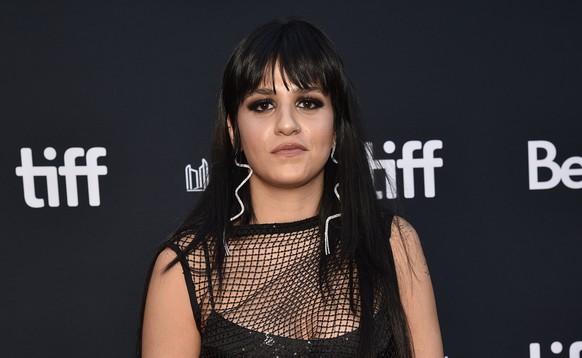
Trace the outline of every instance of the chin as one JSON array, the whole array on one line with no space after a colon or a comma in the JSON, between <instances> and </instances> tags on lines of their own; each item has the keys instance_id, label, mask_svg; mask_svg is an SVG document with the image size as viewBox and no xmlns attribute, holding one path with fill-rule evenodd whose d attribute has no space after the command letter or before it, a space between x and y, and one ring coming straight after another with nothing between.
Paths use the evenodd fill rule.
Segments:
<instances>
[{"instance_id":1,"label":"chin","mask_svg":"<svg viewBox=\"0 0 582 358\"><path fill-rule=\"evenodd\" d=\"M289 188L289 189L302 187L307 185L311 183L315 183L318 182L318 175L311 177L300 176L302 177L296 176L289 176L274 178L273 183L276 186L283 188Z\"/></svg>"},{"instance_id":2,"label":"chin","mask_svg":"<svg viewBox=\"0 0 582 358\"><path fill-rule=\"evenodd\" d=\"M309 180L296 180L288 179L286 180L277 180L273 182L273 186L280 187L278 188L290 189L302 187L310 182Z\"/></svg>"}]
</instances>

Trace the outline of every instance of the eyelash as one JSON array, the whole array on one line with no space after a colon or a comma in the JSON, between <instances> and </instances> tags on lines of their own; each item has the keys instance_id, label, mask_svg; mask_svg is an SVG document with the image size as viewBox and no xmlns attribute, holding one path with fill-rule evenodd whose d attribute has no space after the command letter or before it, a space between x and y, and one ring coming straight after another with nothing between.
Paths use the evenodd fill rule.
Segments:
<instances>
[{"instance_id":1,"label":"eyelash","mask_svg":"<svg viewBox=\"0 0 582 358\"><path fill-rule=\"evenodd\" d=\"M249 104L248 107L249 110L261 113L266 111L270 109L271 108L261 108L261 107L269 105L273 105L272 101L269 99L260 99Z\"/></svg>"},{"instance_id":2,"label":"eyelash","mask_svg":"<svg viewBox=\"0 0 582 358\"><path fill-rule=\"evenodd\" d=\"M301 107L310 110L318 109L319 108L323 107L324 103L320 100L316 98L306 97L305 98L301 98L298 103L303 103L301 104L309 103L310 105L310 107Z\"/></svg>"},{"instance_id":3,"label":"eyelash","mask_svg":"<svg viewBox=\"0 0 582 358\"><path fill-rule=\"evenodd\" d=\"M297 103L298 107L308 110L314 110L323 107L324 103L320 100L316 98L308 97L304 97L299 99ZM249 110L261 113L269 110L272 108L264 108L270 106L274 106L274 102L270 99L261 99L251 103L247 106Z\"/></svg>"}]
</instances>

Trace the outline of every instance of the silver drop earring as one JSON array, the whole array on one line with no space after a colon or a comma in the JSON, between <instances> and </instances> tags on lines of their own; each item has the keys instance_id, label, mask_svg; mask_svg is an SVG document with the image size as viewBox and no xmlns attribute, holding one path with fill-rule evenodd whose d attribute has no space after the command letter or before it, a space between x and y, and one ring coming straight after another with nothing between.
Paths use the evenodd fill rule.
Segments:
<instances>
[{"instance_id":1,"label":"silver drop earring","mask_svg":"<svg viewBox=\"0 0 582 358\"><path fill-rule=\"evenodd\" d=\"M329 228L329 224L330 220L341 217L341 213L338 213L327 217L325 224L324 243L325 241L325 254L328 255L330 254L329 239L329 233L328 235ZM337 183L334 188L334 192L339 202L340 198L338 191L339 183Z\"/></svg>"},{"instance_id":2,"label":"silver drop earring","mask_svg":"<svg viewBox=\"0 0 582 358\"><path fill-rule=\"evenodd\" d=\"M237 156L235 154L234 162L236 166L240 168L245 168L249 170L248 174L243 181L239 184L235 190L235 196L241 208L239 213L230 218L230 222L234 221L244 214L244 204L238 193L238 192L247 181L252 177L253 171L250 165L241 163L237 160ZM226 238L225 232L223 230L223 243L225 250L226 255L229 256L230 254Z\"/></svg>"},{"instance_id":3,"label":"silver drop earring","mask_svg":"<svg viewBox=\"0 0 582 358\"><path fill-rule=\"evenodd\" d=\"M330 254L329 239L329 222L333 219L341 217L341 213L331 215L326 218L325 227L324 238L325 254L328 255ZM334 141L332 146L332 150L330 155L330 159L336 164L338 164L338 161L334 157L335 152L336 148L336 142ZM338 182L334 187L334 191L336 198L337 196L338 201L342 201L340 199L340 197L338 192L339 184Z\"/></svg>"},{"instance_id":4,"label":"silver drop earring","mask_svg":"<svg viewBox=\"0 0 582 358\"><path fill-rule=\"evenodd\" d=\"M330 158L335 164L339 164L338 163L337 159L335 159L334 154L335 154L336 146L336 142L334 141L332 145L332 149L331 151Z\"/></svg>"}]
</instances>

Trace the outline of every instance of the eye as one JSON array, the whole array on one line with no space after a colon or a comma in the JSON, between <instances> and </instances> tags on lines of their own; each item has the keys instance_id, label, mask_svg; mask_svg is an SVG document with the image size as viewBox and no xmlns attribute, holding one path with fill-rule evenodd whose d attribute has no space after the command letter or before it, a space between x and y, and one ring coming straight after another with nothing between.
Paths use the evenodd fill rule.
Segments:
<instances>
[{"instance_id":1,"label":"eye","mask_svg":"<svg viewBox=\"0 0 582 358\"><path fill-rule=\"evenodd\" d=\"M314 110L323 107L323 101L320 100L316 98L301 98L298 102L297 106L304 109L310 110Z\"/></svg>"},{"instance_id":2,"label":"eye","mask_svg":"<svg viewBox=\"0 0 582 358\"><path fill-rule=\"evenodd\" d=\"M269 99L263 99L255 101L254 101L248 105L248 109L252 111L259 112L259 113L267 111L274 108L274 106L273 102Z\"/></svg>"}]
</instances>

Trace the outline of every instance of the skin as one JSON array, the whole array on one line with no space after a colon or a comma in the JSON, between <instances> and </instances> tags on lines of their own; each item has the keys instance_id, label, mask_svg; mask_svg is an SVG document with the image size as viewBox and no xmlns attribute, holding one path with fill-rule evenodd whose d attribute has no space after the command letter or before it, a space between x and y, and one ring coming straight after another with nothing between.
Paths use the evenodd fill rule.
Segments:
<instances>
[{"instance_id":1,"label":"skin","mask_svg":"<svg viewBox=\"0 0 582 358\"><path fill-rule=\"evenodd\" d=\"M401 299L407 318L412 339L414 358L443 358L444 354L434 294L429 271L418 235L412 226L402 218L397 217L392 221L390 242L393 253L398 280Z\"/></svg>"},{"instance_id":2,"label":"skin","mask_svg":"<svg viewBox=\"0 0 582 358\"><path fill-rule=\"evenodd\" d=\"M262 85L242 102L238 112L238 125L242 147L248 162L254 171L250 181L255 223L286 222L304 219L316 215L323 188L323 168L329 157L334 139L333 124L333 112L330 99L317 89L304 92L291 84L286 89L279 71L275 71L274 90L270 78L266 78ZM166 249L157 258L149 285L144 317L142 346L143 358L174 357L196 357L200 354L201 338L195 322L181 266L176 264L164 274L163 269L177 255L170 249ZM395 219L392 225L391 243L400 286L402 301L408 320L416 358L443 358L443 351L432 285L418 236L412 227L402 219ZM229 117L230 136L233 141L232 124Z\"/></svg>"},{"instance_id":3,"label":"skin","mask_svg":"<svg viewBox=\"0 0 582 358\"><path fill-rule=\"evenodd\" d=\"M329 158L334 139L333 124L333 110L330 98L317 89L304 91L289 83L287 89L279 71L275 71L274 86L270 78L266 78L260 86L243 101L238 111L238 127L243 151L254 173L250 180L251 191L255 223L284 222L299 220L316 215L323 188L324 166ZM233 141L232 122L228 118L231 138Z\"/></svg>"}]
</instances>

